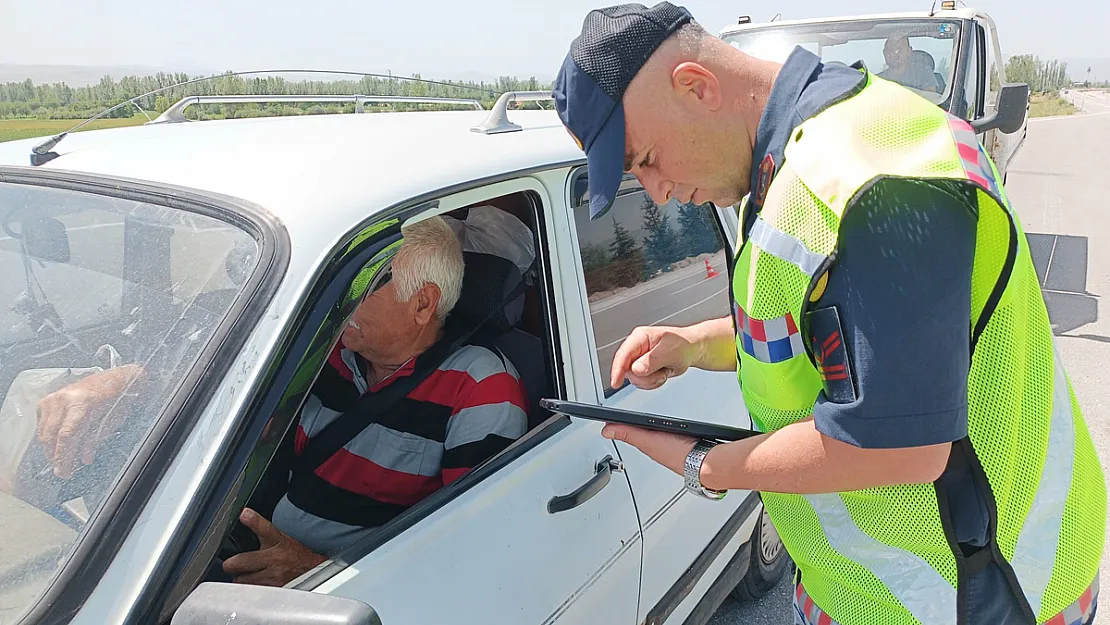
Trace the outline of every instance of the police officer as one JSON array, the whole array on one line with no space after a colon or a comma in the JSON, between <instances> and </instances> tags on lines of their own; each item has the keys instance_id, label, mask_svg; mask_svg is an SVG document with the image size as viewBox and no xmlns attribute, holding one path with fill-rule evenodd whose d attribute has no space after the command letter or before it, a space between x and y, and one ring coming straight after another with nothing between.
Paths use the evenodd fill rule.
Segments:
<instances>
[{"instance_id":1,"label":"police officer","mask_svg":"<svg viewBox=\"0 0 1110 625\"><path fill-rule=\"evenodd\" d=\"M624 171L635 175L655 201L740 206L739 249L731 264L732 314L691 327L639 327L623 342L613 361L612 382L653 390L690 367L737 371L746 406L762 435L725 445L610 424L603 435L630 444L683 477L692 492L715 500L729 489L757 490L796 566L795 620L807 624L1089 623L1093 618L1107 513L1103 472L1059 356L1024 234L989 158L967 123L858 65L827 64L799 47L781 64L754 59L701 29L686 10L664 2L653 7L626 5L590 11L560 70L553 93L560 118L587 154L591 213L600 216L613 201Z\"/></svg>"}]
</instances>

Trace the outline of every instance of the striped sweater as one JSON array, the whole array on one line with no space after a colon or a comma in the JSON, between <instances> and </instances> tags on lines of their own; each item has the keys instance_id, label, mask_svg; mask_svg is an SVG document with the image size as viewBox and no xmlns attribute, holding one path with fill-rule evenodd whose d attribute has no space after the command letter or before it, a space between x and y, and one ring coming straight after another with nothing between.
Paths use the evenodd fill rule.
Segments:
<instances>
[{"instance_id":1,"label":"striped sweater","mask_svg":"<svg viewBox=\"0 0 1110 625\"><path fill-rule=\"evenodd\" d=\"M513 366L485 347L468 345L457 351L402 400L312 472L293 470L287 492L273 514L273 523L281 531L320 554L333 555L508 446L527 431L525 391ZM378 392L392 382L412 373L415 359L378 385L369 386L362 375L357 354L338 345L313 387L300 416L295 442L295 452L299 457L309 440L345 411L351 409L363 394Z\"/></svg>"}]
</instances>

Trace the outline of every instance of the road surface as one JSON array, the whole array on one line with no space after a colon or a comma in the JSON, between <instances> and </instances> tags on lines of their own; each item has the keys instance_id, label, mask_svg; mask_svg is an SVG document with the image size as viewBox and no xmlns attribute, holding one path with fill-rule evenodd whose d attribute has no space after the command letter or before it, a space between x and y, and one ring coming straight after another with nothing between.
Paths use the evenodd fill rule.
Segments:
<instances>
[{"instance_id":1,"label":"road surface","mask_svg":"<svg viewBox=\"0 0 1110 625\"><path fill-rule=\"evenodd\" d=\"M591 303L592 320L603 378L608 379L609 368L616 351L632 329L638 326L657 325L685 326L729 314L728 284L724 253L720 252L708 259L715 275L710 277L702 260L663 275L611 297Z\"/></svg>"},{"instance_id":2,"label":"road surface","mask_svg":"<svg viewBox=\"0 0 1110 625\"><path fill-rule=\"evenodd\" d=\"M1072 91L1073 100L1085 113L1069 117L1030 120L1027 140L1008 173L1007 190L1029 238L1061 353L1104 467L1110 467L1110 395L1105 388L1105 370L1110 360L1110 314L1100 315L1100 300L1110 294L1110 211L1107 207L1110 183L1110 94L1090 95ZM792 625L789 584L782 581L772 594L757 603L745 604L726 601L711 620L710 625ZM1099 587L1110 588L1110 559L1105 558ZM1098 625L1110 625L1110 609L1102 609L1095 620Z\"/></svg>"}]
</instances>

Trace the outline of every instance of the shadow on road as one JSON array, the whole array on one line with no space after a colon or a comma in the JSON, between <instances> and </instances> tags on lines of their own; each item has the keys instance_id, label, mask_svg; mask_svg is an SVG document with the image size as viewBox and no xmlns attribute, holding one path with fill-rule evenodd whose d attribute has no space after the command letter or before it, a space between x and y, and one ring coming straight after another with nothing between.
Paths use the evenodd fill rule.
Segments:
<instances>
[{"instance_id":1,"label":"shadow on road","mask_svg":"<svg viewBox=\"0 0 1110 625\"><path fill-rule=\"evenodd\" d=\"M1027 233L1030 250L1047 306L1054 333L1058 335L1063 334L1098 320L1098 298L1087 291L1088 238L1079 236ZM1068 335L1075 337L1110 343L1110 338L1093 335Z\"/></svg>"}]
</instances>

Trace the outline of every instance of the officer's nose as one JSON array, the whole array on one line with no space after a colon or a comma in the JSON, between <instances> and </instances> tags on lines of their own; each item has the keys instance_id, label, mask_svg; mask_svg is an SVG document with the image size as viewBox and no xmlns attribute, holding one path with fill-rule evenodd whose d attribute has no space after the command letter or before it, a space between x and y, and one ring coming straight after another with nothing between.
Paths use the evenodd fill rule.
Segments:
<instances>
[{"instance_id":1,"label":"officer's nose","mask_svg":"<svg viewBox=\"0 0 1110 625\"><path fill-rule=\"evenodd\" d=\"M641 173L636 175L641 184L654 202L661 205L667 203L670 199L674 191L674 183L665 179L657 174L645 173Z\"/></svg>"}]
</instances>

